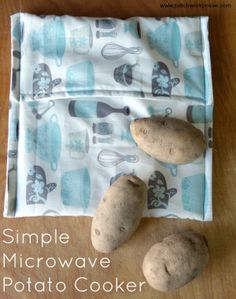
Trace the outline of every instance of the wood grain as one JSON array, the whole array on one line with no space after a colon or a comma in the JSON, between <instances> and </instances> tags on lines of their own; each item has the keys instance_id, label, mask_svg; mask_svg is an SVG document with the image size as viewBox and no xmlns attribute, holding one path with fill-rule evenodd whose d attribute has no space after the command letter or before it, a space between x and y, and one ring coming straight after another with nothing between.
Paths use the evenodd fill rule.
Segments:
<instances>
[{"instance_id":1,"label":"wood grain","mask_svg":"<svg viewBox=\"0 0 236 299\"><path fill-rule=\"evenodd\" d=\"M121 0L113 1L105 0L101 1L53 0L0 0L0 115L0 193L1 199L0 210L3 210L5 179L9 83L10 77L10 26L9 15L19 11L37 14L62 14L94 16L110 16L124 18L137 15L148 16L177 16L210 15L210 39L215 106L214 115L214 156L213 179L214 221L206 223L184 220L158 219L143 219L140 228L129 242L109 256L111 260L111 267L107 269L96 268L92 269L88 267L83 270L73 267L69 270L57 268L50 270L46 268L34 269L1 269L0 276L11 276L17 280L23 280L29 275L35 280L43 280L50 275L53 280L64 280L68 285L68 289L64 294L50 293L41 294L24 292L16 294L13 290L1 294L1 298L33 298L82 298L120 298L151 299L155 298L164 299L198 299L207 298L211 299L236 298L235 284L236 278L236 223L235 219L236 211L236 201L235 197L236 187L236 93L236 8L160 8L161 1L156 0L150 1ZM79 276L87 276L88 279L101 281L112 280L116 276L125 281L140 281L144 280L141 270L142 259L149 248L154 242L171 232L181 231L187 229L194 229L206 236L208 240L211 258L208 266L203 273L192 282L183 288L167 294L156 292L146 285L141 293L83 293L79 294L72 288L73 280ZM21 232L53 232L56 227L59 232L66 232L70 234L71 240L69 246L51 245L43 249L35 245L6 245L1 242L0 253L6 252L10 254L17 251L25 256L53 256L68 257L72 256L101 257L105 255L95 253L90 242L90 230L91 218L86 217L29 218L13 219L0 218L1 231L8 227ZM188 3L228 3L230 1L189 1ZM174 0L168 3L177 3Z\"/></svg>"}]
</instances>

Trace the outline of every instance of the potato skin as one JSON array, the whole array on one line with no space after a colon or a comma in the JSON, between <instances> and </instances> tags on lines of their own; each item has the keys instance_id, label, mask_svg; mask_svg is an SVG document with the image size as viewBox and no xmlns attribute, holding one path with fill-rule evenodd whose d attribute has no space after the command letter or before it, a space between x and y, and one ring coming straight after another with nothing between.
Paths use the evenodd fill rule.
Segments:
<instances>
[{"instance_id":1,"label":"potato skin","mask_svg":"<svg viewBox=\"0 0 236 299\"><path fill-rule=\"evenodd\" d=\"M163 292L172 290L183 286L197 276L201 272L208 262L209 257L208 248L205 237L204 237L197 233L191 232L185 232L183 233L173 234L163 239L162 242L157 243L150 248L145 257L143 263L143 273L148 283L155 289Z\"/></svg>"},{"instance_id":2,"label":"potato skin","mask_svg":"<svg viewBox=\"0 0 236 299\"><path fill-rule=\"evenodd\" d=\"M206 147L203 133L191 124L182 120L174 118L155 116L150 118L145 118L133 120L130 125L130 131L135 141L141 149L154 158L166 163L177 164L182 164L189 163L198 158L202 154Z\"/></svg>"},{"instance_id":3,"label":"potato skin","mask_svg":"<svg viewBox=\"0 0 236 299\"><path fill-rule=\"evenodd\" d=\"M147 189L145 184L142 180L135 176L128 175L126 176L122 176L109 187L100 202L92 222L91 231L91 239L93 246L96 250L104 253L108 253L119 247L123 243L128 240L138 227L142 216L144 206L147 199Z\"/></svg>"}]
</instances>

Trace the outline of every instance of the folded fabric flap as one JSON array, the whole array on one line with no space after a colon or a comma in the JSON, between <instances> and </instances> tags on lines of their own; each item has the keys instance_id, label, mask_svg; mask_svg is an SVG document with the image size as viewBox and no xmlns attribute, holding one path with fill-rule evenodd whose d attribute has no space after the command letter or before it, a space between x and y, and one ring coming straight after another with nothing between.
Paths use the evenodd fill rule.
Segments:
<instances>
[{"instance_id":1,"label":"folded fabric flap","mask_svg":"<svg viewBox=\"0 0 236 299\"><path fill-rule=\"evenodd\" d=\"M37 16L24 13L12 15L12 71L9 115L7 185L4 216L77 215L93 215L104 191L121 175L130 174L138 175L148 185L148 199L143 216L186 218L201 220L211 220L212 214L211 170L212 166L212 126L213 100L208 35L208 17L176 18L152 18L134 17L124 20L109 18L96 18L61 16ZM205 153L194 162L184 165L172 165L155 160L140 150L132 138L129 127L131 120L154 115L175 117L192 123L205 134L207 145Z\"/></svg>"}]
</instances>

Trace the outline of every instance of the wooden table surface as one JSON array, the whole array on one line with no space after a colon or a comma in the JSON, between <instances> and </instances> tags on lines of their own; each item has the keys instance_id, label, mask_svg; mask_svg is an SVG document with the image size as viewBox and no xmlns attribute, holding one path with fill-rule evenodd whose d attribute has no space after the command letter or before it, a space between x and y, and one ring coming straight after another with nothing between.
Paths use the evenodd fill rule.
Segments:
<instances>
[{"instance_id":1,"label":"wooden table surface","mask_svg":"<svg viewBox=\"0 0 236 299\"><path fill-rule=\"evenodd\" d=\"M56 228L60 232L67 232L70 236L70 241L68 245L50 245L42 249L39 245L5 244L1 240L0 249L0 253L12 254L16 252L25 256L64 257L78 256L94 258L109 257L112 265L107 269L103 269L99 266L92 268L87 265L85 269L79 269L75 267L68 269L42 267L38 269L17 268L9 267L5 269L1 268L1 298L46 298L64 298L68 299L79 298L129 298L142 299L164 298L201 299L206 298L213 299L236 298L235 282L236 278L236 139L236 42L236 12L235 7L227 8L160 8L161 1L155 0L151 1L119 0L114 1L104 0L95 1L87 0L46 0L0 0L0 130L0 193L1 199L0 210L3 211L5 180L8 108L8 102L10 75L10 15L19 11L37 14L62 14L94 16L110 16L124 18L137 15L148 16L179 16L210 15L210 21L209 25L215 107L214 114L214 156L213 179L213 206L214 218L213 222L204 223L195 221L164 219L143 219L140 227L131 240L112 254L106 255L96 253L90 242L90 233L91 217L69 217L8 219L0 217L1 239L3 235L2 231L6 228L21 232L53 233ZM202 274L189 284L178 290L168 293L160 293L153 290L146 284L141 293L108 293L102 292L94 293L90 292L78 293L73 287L74 280L80 276L87 277L89 281L113 281L116 277L127 282L144 280L141 269L142 260L145 253L155 241L172 232L184 230L189 228L194 229L207 237L210 251L210 260L209 264ZM33 281L45 280L50 276L54 282L62 280L66 282L68 288L64 293L52 292L38 293L25 291L19 294L11 287L4 294L2 288L2 277L12 276L14 282L25 281L29 275ZM213 4L218 3L230 3L226 1L191 1L191 3ZM180 3L175 0L168 3Z\"/></svg>"}]
</instances>

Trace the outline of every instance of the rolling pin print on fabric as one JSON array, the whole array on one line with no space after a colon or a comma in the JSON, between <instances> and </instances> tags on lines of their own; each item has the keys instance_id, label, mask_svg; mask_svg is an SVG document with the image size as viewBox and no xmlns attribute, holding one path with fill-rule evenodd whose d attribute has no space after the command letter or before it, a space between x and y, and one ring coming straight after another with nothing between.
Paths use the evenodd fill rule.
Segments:
<instances>
[{"instance_id":1,"label":"rolling pin print on fabric","mask_svg":"<svg viewBox=\"0 0 236 299\"><path fill-rule=\"evenodd\" d=\"M122 107L124 108L114 108L107 104L103 102L92 101L74 100L70 101L68 109L69 109L69 114L74 117L89 118L102 118L107 116L112 113L121 113L125 115L129 115L130 111L129 107L127 106Z\"/></svg>"}]
</instances>

